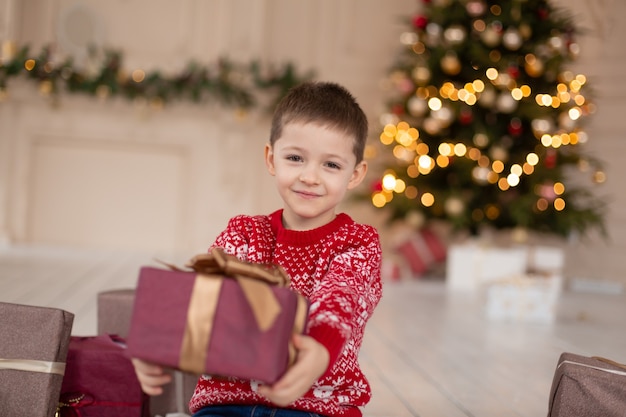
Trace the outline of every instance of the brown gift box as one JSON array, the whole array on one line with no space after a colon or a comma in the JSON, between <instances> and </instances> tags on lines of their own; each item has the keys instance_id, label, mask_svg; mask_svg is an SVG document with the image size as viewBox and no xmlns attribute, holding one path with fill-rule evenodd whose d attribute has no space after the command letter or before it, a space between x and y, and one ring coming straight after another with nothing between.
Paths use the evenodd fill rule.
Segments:
<instances>
[{"instance_id":1,"label":"brown gift box","mask_svg":"<svg viewBox=\"0 0 626 417\"><path fill-rule=\"evenodd\" d=\"M566 352L560 356L554 376L551 388L548 417L622 417L626 416L626 366L607 359L595 357L588 357Z\"/></svg>"},{"instance_id":2,"label":"brown gift box","mask_svg":"<svg viewBox=\"0 0 626 417\"><path fill-rule=\"evenodd\" d=\"M117 289L109 290L98 293L97 298L97 335L114 334L126 339L128 335L132 313L132 309L135 296L135 290L130 288Z\"/></svg>"},{"instance_id":3,"label":"brown gift box","mask_svg":"<svg viewBox=\"0 0 626 417\"><path fill-rule=\"evenodd\" d=\"M126 340L130 325L135 294L135 290L123 288L104 291L99 293L97 299L97 326L99 335L111 334L120 336ZM188 403L194 391L198 377L194 375L173 371L173 379L171 383L164 386L162 395L150 396L150 414L164 416L171 413L189 413Z\"/></svg>"},{"instance_id":4,"label":"brown gift box","mask_svg":"<svg viewBox=\"0 0 626 417\"><path fill-rule=\"evenodd\" d=\"M0 415L15 417L54 417L59 399L74 316L73 314L59 309L7 303L0 302Z\"/></svg>"},{"instance_id":5,"label":"brown gift box","mask_svg":"<svg viewBox=\"0 0 626 417\"><path fill-rule=\"evenodd\" d=\"M288 287L288 277L281 267L245 263L217 248L209 254L199 255L190 262L194 272L143 267L140 272L128 343L128 353L134 357L196 374L206 374L255 380L272 383L278 380L295 358L295 351L291 343L291 334L303 332L306 323L308 304L306 299Z\"/></svg>"}]
</instances>

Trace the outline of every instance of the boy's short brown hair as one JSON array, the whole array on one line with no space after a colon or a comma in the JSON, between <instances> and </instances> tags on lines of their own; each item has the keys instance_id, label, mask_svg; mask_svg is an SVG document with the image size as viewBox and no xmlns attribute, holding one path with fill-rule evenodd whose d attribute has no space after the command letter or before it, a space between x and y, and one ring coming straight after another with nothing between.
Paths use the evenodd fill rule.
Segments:
<instances>
[{"instance_id":1,"label":"boy's short brown hair","mask_svg":"<svg viewBox=\"0 0 626 417\"><path fill-rule=\"evenodd\" d=\"M353 151L356 157L357 164L363 160L363 155L368 133L368 121L363 111L350 92L339 84L328 82L305 82L291 89L283 99L278 104L273 115L270 136L270 142L272 146L281 137L284 126L290 123L314 123L341 131L354 137Z\"/></svg>"}]
</instances>

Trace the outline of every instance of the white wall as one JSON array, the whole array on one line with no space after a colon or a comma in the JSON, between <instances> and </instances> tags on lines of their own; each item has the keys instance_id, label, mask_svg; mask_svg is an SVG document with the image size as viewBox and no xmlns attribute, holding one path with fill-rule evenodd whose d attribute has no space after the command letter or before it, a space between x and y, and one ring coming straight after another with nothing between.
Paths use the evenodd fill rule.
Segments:
<instances>
[{"instance_id":1,"label":"white wall","mask_svg":"<svg viewBox=\"0 0 626 417\"><path fill-rule=\"evenodd\" d=\"M608 241L596 238L582 240L568 247L567 258L567 269L570 276L626 282L626 269L623 263L623 255L626 251L626 197L624 183L626 172L626 143L623 139L626 123L624 115L626 108L626 85L624 81L626 62L626 27L624 19L626 15L626 2L617 0L596 2L583 0L558 0L557 4L572 11L580 28L586 32L577 37L583 51L574 68L587 75L598 111L592 117L587 129L590 137L588 148L590 153L606 162L607 182L597 187L597 195L606 196L609 203L606 225L610 236Z\"/></svg>"},{"instance_id":2,"label":"white wall","mask_svg":"<svg viewBox=\"0 0 626 417\"><path fill-rule=\"evenodd\" d=\"M265 213L278 207L278 197L263 164L263 149L269 130L269 119L263 111L252 111L243 118L234 110L215 105L174 104L161 111L119 99L105 101L74 95L61 95L58 105L51 106L32 83L23 81L10 83L10 99L0 103L0 235L11 242L162 251L204 250L234 213ZM1 22L10 14L11 25L0 26L0 37L30 45L33 51L53 42L59 58L69 52L81 55L80 44L90 39L124 51L124 68L180 72L191 58L207 64L224 55L243 64L257 58L269 63L294 62L302 73L315 69L318 78L341 82L353 91L374 121L381 108L378 82L384 75L402 27L398 18L413 11L413 1L357 1L221 0L148 1L0 0ZM77 21L71 16L77 10L91 12Z\"/></svg>"},{"instance_id":3,"label":"white wall","mask_svg":"<svg viewBox=\"0 0 626 417\"><path fill-rule=\"evenodd\" d=\"M203 251L234 213L264 213L278 207L278 198L263 165L262 152L269 128L269 119L259 111L240 118L235 111L214 105L175 104L159 112L121 99L104 101L64 94L58 106L50 106L29 82L17 82L10 85L10 100L0 101L0 242L47 244L159 251ZM30 45L36 51L45 44L57 43L59 53L78 50L73 45L90 38L125 52L124 67L178 71L192 58L208 64L223 55L242 62L257 58L270 62L293 61L302 72L314 68L319 79L338 81L353 91L370 117L373 139L377 138L377 119L384 107L379 85L399 46L398 37L404 27L401 22L420 4L414 0L147 0L0 0L0 38ZM626 216L621 208L626 202L619 183L626 170L623 162L626 146L622 139L625 86L621 79L625 58L626 27L619 20L626 12L625 1L590 2L583 0L558 1L575 12L581 24L593 31L579 38L583 53L577 65L595 87L598 110L589 127L590 148L607 162L608 182L597 189L612 200L607 221L612 239L608 244L598 239L568 243L568 275L626 281L619 257L626 249ZM68 12L77 4L90 8L96 27L70 21ZM388 232L373 209L361 206L351 211L358 220L379 224L383 238Z\"/></svg>"}]
</instances>

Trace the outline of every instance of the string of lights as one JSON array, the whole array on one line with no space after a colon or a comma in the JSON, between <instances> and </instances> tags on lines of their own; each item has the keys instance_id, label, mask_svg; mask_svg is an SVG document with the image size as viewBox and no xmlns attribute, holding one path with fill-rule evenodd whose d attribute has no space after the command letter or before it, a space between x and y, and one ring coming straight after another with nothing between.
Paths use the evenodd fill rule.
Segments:
<instances>
[{"instance_id":1,"label":"string of lights","mask_svg":"<svg viewBox=\"0 0 626 417\"><path fill-rule=\"evenodd\" d=\"M588 175L594 185L601 184L607 179L601 161L585 154L584 146L590 138L581 122L596 111L596 105L589 98L587 76L570 70L565 66L580 55L574 22L544 0L487 1L483 0L424 0L421 9L408 23L410 29L401 36L401 50L389 73L387 112L381 115L380 147L372 147L369 154L377 156L379 177L372 182L369 197L373 205L390 211L393 219L403 219L417 226L434 219L445 219L456 227L477 233L480 227L513 228L519 227L564 235L596 228L603 232L603 202L589 191L575 173Z\"/></svg>"}]
</instances>

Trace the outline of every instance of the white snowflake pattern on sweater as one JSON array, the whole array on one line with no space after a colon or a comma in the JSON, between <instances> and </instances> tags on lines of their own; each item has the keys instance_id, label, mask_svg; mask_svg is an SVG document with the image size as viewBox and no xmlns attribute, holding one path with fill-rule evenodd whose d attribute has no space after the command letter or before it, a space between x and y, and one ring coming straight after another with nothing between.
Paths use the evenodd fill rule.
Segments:
<instances>
[{"instance_id":1,"label":"white snowflake pattern on sweater","mask_svg":"<svg viewBox=\"0 0 626 417\"><path fill-rule=\"evenodd\" d=\"M294 231L282 227L282 209L267 216L235 216L212 246L219 246L243 260L258 263L273 263L281 265L290 276L292 288L310 299L310 306L307 333L329 349L331 366L303 397L288 407L329 416L356 417L363 415L359 409L370 401L371 389L358 364L358 354L362 343L365 327L383 293L380 275L381 250L378 233L373 227L356 223L347 214L340 214L330 223L317 229L306 231ZM257 393L258 382L201 376L189 406L193 413L204 406L215 404L271 404Z\"/></svg>"}]
</instances>

